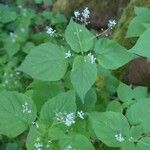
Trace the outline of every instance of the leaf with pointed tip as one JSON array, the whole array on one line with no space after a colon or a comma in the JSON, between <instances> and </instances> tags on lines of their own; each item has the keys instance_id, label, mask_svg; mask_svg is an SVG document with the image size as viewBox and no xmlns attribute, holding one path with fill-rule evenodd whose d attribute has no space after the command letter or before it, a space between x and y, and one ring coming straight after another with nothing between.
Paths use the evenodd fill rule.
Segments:
<instances>
[{"instance_id":1,"label":"leaf with pointed tip","mask_svg":"<svg viewBox=\"0 0 150 150\"><path fill-rule=\"evenodd\" d=\"M87 92L92 86L96 80L97 72L97 67L95 63L91 63L84 59L86 59L86 58L81 56L77 56L74 61L73 66L71 73L71 81L75 90L80 97L83 103L84 103L84 99L85 95Z\"/></svg>"},{"instance_id":2,"label":"leaf with pointed tip","mask_svg":"<svg viewBox=\"0 0 150 150\"><path fill-rule=\"evenodd\" d=\"M85 26L81 25L76 23L71 19L69 24L66 29L65 33L65 37L68 44L71 46L72 50L78 53L81 52L86 52L93 48L95 38L94 36L91 32L87 30Z\"/></svg>"},{"instance_id":3,"label":"leaf with pointed tip","mask_svg":"<svg viewBox=\"0 0 150 150\"><path fill-rule=\"evenodd\" d=\"M109 69L113 70L118 68L124 65L136 57L135 55L130 53L123 47L114 41L108 39L102 38L104 39L99 39L96 44L95 48L96 54L97 52L97 57L99 64L103 66L105 69Z\"/></svg>"},{"instance_id":4,"label":"leaf with pointed tip","mask_svg":"<svg viewBox=\"0 0 150 150\"><path fill-rule=\"evenodd\" d=\"M32 50L27 56L21 65L18 69L19 70L24 72L36 79L38 79L44 81L56 81L61 79L64 75L67 69L67 61L65 58L65 53L63 48L61 48L58 46L51 43L44 43L32 49Z\"/></svg>"},{"instance_id":5,"label":"leaf with pointed tip","mask_svg":"<svg viewBox=\"0 0 150 150\"><path fill-rule=\"evenodd\" d=\"M76 109L75 98L75 92L71 90L71 91L61 93L54 97L48 100L43 106L40 113L40 120L43 121L51 123L53 122L55 118L55 114L60 112L63 113L75 113Z\"/></svg>"},{"instance_id":6,"label":"leaf with pointed tip","mask_svg":"<svg viewBox=\"0 0 150 150\"><path fill-rule=\"evenodd\" d=\"M19 92L13 92L4 91L0 92L0 130L0 134L3 134L9 137L15 137L24 132L33 121L35 120L36 116L36 107L32 100L30 98L23 94L17 93ZM28 109L32 112L28 113L27 111L25 112L23 112L23 104L24 106L26 102L28 104L27 109Z\"/></svg>"},{"instance_id":7,"label":"leaf with pointed tip","mask_svg":"<svg viewBox=\"0 0 150 150\"><path fill-rule=\"evenodd\" d=\"M134 47L129 50L130 52L144 57L150 58L150 39L149 41L150 37L150 29L147 29L140 37Z\"/></svg>"},{"instance_id":8,"label":"leaf with pointed tip","mask_svg":"<svg viewBox=\"0 0 150 150\"><path fill-rule=\"evenodd\" d=\"M125 140L126 142L126 139L129 135L129 125L127 120L123 114L114 112L109 111L111 112L102 112L104 113L96 112L88 113L89 118L89 122L97 137L100 140L105 144L108 146L113 147L120 147ZM123 139L123 141L118 141L115 136L121 134Z\"/></svg>"},{"instance_id":9,"label":"leaf with pointed tip","mask_svg":"<svg viewBox=\"0 0 150 150\"><path fill-rule=\"evenodd\" d=\"M67 150L69 149L68 146L75 150L94 150L94 148L92 144L87 137L84 136L80 134L73 134L75 135L71 135L67 137L60 140L59 143L60 146L62 150Z\"/></svg>"}]
</instances>

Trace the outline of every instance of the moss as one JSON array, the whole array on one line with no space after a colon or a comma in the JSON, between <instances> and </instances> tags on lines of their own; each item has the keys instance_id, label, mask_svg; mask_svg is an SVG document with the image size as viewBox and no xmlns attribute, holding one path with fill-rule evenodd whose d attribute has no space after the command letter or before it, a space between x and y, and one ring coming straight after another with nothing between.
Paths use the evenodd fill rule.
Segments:
<instances>
[{"instance_id":1,"label":"moss","mask_svg":"<svg viewBox=\"0 0 150 150\"><path fill-rule=\"evenodd\" d=\"M134 8L135 6L150 7L150 1L148 0L131 0L130 2L124 11L119 21L118 26L113 36L113 39L120 43L122 45L126 47L127 48L131 48L135 43L137 39L135 38L124 38L126 37L126 33L127 33L128 26L130 22L134 17L135 16L134 13Z\"/></svg>"}]
</instances>

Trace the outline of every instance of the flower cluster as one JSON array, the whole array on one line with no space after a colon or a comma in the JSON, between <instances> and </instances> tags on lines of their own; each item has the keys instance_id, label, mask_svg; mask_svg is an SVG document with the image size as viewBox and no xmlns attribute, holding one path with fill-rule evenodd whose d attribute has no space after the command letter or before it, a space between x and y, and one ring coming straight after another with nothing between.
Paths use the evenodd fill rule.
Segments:
<instances>
[{"instance_id":1,"label":"flower cluster","mask_svg":"<svg viewBox=\"0 0 150 150\"><path fill-rule=\"evenodd\" d=\"M50 141L49 139L46 145L45 145L42 143L40 137L37 137L34 145L35 149L36 150L42 150L43 147L49 148L51 143L52 143L51 139Z\"/></svg>"},{"instance_id":2,"label":"flower cluster","mask_svg":"<svg viewBox=\"0 0 150 150\"><path fill-rule=\"evenodd\" d=\"M123 142L125 140L121 133L120 134L116 134L115 137L118 142Z\"/></svg>"},{"instance_id":3,"label":"flower cluster","mask_svg":"<svg viewBox=\"0 0 150 150\"><path fill-rule=\"evenodd\" d=\"M65 124L65 125L69 127L70 126L75 123L75 117L74 113L68 113L70 114L59 112L55 114L56 120L60 122Z\"/></svg>"},{"instance_id":4,"label":"flower cluster","mask_svg":"<svg viewBox=\"0 0 150 150\"><path fill-rule=\"evenodd\" d=\"M46 29L46 33L53 37L56 31L56 29L55 31L52 27L48 27L47 25Z\"/></svg>"},{"instance_id":5,"label":"flower cluster","mask_svg":"<svg viewBox=\"0 0 150 150\"><path fill-rule=\"evenodd\" d=\"M53 142L50 140L48 140L48 142L46 146L46 148L49 148L51 143Z\"/></svg>"},{"instance_id":6,"label":"flower cluster","mask_svg":"<svg viewBox=\"0 0 150 150\"><path fill-rule=\"evenodd\" d=\"M92 64L95 63L96 59L92 53L89 53L88 55L88 59Z\"/></svg>"},{"instance_id":7,"label":"flower cluster","mask_svg":"<svg viewBox=\"0 0 150 150\"><path fill-rule=\"evenodd\" d=\"M71 57L72 55L70 49L69 51L65 53L65 57L66 59Z\"/></svg>"},{"instance_id":8,"label":"flower cluster","mask_svg":"<svg viewBox=\"0 0 150 150\"><path fill-rule=\"evenodd\" d=\"M90 12L88 7L87 7L83 10L84 11L80 13L79 11L74 11L74 15L75 17L74 18L79 21L80 21L85 24L87 25L89 23L88 19L89 21L90 16Z\"/></svg>"},{"instance_id":9,"label":"flower cluster","mask_svg":"<svg viewBox=\"0 0 150 150\"><path fill-rule=\"evenodd\" d=\"M39 137L36 139L35 145L34 143L35 150L42 150L43 145Z\"/></svg>"},{"instance_id":10,"label":"flower cluster","mask_svg":"<svg viewBox=\"0 0 150 150\"><path fill-rule=\"evenodd\" d=\"M70 145L66 145L68 146L64 149L67 150L73 150L72 146Z\"/></svg>"},{"instance_id":11,"label":"flower cluster","mask_svg":"<svg viewBox=\"0 0 150 150\"><path fill-rule=\"evenodd\" d=\"M69 127L74 124L75 124L75 120L76 116L75 113L69 113L67 114L66 112L62 113L63 112L57 112L59 113L55 113L55 116L56 120L60 122L60 123L64 123L65 125ZM78 118L84 119L85 113L81 110L82 111L77 111L77 117L80 117Z\"/></svg>"},{"instance_id":12,"label":"flower cluster","mask_svg":"<svg viewBox=\"0 0 150 150\"><path fill-rule=\"evenodd\" d=\"M109 20L108 23L108 28L113 29L116 25L117 24L115 20Z\"/></svg>"},{"instance_id":13,"label":"flower cluster","mask_svg":"<svg viewBox=\"0 0 150 150\"><path fill-rule=\"evenodd\" d=\"M24 102L26 103L22 105L22 107L23 111L22 109L23 113L29 113L30 115L31 111L32 110L30 110L27 102Z\"/></svg>"}]
</instances>

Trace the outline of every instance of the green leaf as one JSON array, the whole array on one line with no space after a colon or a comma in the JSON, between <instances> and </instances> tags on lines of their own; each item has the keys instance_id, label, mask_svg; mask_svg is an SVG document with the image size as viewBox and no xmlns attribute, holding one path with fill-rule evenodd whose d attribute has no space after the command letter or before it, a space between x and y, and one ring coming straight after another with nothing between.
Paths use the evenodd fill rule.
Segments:
<instances>
[{"instance_id":1,"label":"green leaf","mask_svg":"<svg viewBox=\"0 0 150 150\"><path fill-rule=\"evenodd\" d=\"M5 149L6 150L17 150L18 148L18 144L16 143L8 143Z\"/></svg>"},{"instance_id":2,"label":"green leaf","mask_svg":"<svg viewBox=\"0 0 150 150\"><path fill-rule=\"evenodd\" d=\"M87 30L85 26L75 23L71 18L71 20L69 24L66 29L65 33L65 37L68 44L71 46L72 50L78 53L81 52L86 52L92 49L93 47L94 42L95 38L93 34Z\"/></svg>"},{"instance_id":3,"label":"green leaf","mask_svg":"<svg viewBox=\"0 0 150 150\"><path fill-rule=\"evenodd\" d=\"M52 4L52 0L43 0L44 3L48 5L51 5Z\"/></svg>"},{"instance_id":4,"label":"green leaf","mask_svg":"<svg viewBox=\"0 0 150 150\"><path fill-rule=\"evenodd\" d=\"M123 112L123 108L121 104L117 101L113 101L109 102L109 103L107 107L107 111L119 112L122 113Z\"/></svg>"},{"instance_id":5,"label":"green leaf","mask_svg":"<svg viewBox=\"0 0 150 150\"><path fill-rule=\"evenodd\" d=\"M145 16L149 17L150 15L150 9L145 7L135 7L134 10L136 15L139 16L144 17Z\"/></svg>"},{"instance_id":6,"label":"green leaf","mask_svg":"<svg viewBox=\"0 0 150 150\"><path fill-rule=\"evenodd\" d=\"M6 43L5 41L4 49L6 52L10 60L20 49L20 44L12 41L11 39L8 39Z\"/></svg>"},{"instance_id":7,"label":"green leaf","mask_svg":"<svg viewBox=\"0 0 150 150\"><path fill-rule=\"evenodd\" d=\"M33 90L32 97L32 98L36 105L38 110L39 111L45 102L49 99L64 91L62 84L59 82L47 82L35 81L28 87L31 88Z\"/></svg>"},{"instance_id":8,"label":"green leaf","mask_svg":"<svg viewBox=\"0 0 150 150\"><path fill-rule=\"evenodd\" d=\"M38 4L42 3L43 0L34 0L36 4Z\"/></svg>"},{"instance_id":9,"label":"green leaf","mask_svg":"<svg viewBox=\"0 0 150 150\"><path fill-rule=\"evenodd\" d=\"M9 137L15 137L24 132L33 121L35 120L36 116L36 108L32 100L28 97L26 95L15 92L2 91L1 93L0 91L0 119L1 117L0 126L0 134L3 134ZM27 104L27 109L24 109L26 102ZM29 109L29 113L28 111Z\"/></svg>"},{"instance_id":10,"label":"green leaf","mask_svg":"<svg viewBox=\"0 0 150 150\"><path fill-rule=\"evenodd\" d=\"M85 59L87 58L81 56L77 56L74 61L73 66L71 73L71 81L75 90L81 99L84 104L84 99L85 95L87 92L92 86L96 80L97 72L97 67L95 63L91 64L93 63L87 62L89 61Z\"/></svg>"},{"instance_id":11,"label":"green leaf","mask_svg":"<svg viewBox=\"0 0 150 150\"><path fill-rule=\"evenodd\" d=\"M94 110L96 103L97 99L96 90L93 88L91 88L87 93L85 96L84 105L83 110L86 111L90 111Z\"/></svg>"},{"instance_id":12,"label":"green leaf","mask_svg":"<svg viewBox=\"0 0 150 150\"><path fill-rule=\"evenodd\" d=\"M137 100L144 100L142 99L148 97L148 88L147 87L143 87L139 86L140 87L137 87L133 89L134 99Z\"/></svg>"},{"instance_id":13,"label":"green leaf","mask_svg":"<svg viewBox=\"0 0 150 150\"><path fill-rule=\"evenodd\" d=\"M102 38L104 39L99 39L96 44L95 46L95 50L97 54L97 58L99 63L106 69L116 69L124 65L130 61L135 58L135 55L131 54L123 47L114 41L108 39Z\"/></svg>"},{"instance_id":14,"label":"green leaf","mask_svg":"<svg viewBox=\"0 0 150 150\"><path fill-rule=\"evenodd\" d=\"M135 144L132 142L126 141L128 142L123 143L122 148L121 150L135 150L136 148Z\"/></svg>"},{"instance_id":15,"label":"green leaf","mask_svg":"<svg viewBox=\"0 0 150 150\"><path fill-rule=\"evenodd\" d=\"M140 87L142 86L136 87L133 89L129 86L123 83L120 83L119 87L118 88L117 92L119 99L123 102L128 102L132 100L137 100L135 101L143 100L143 98L146 98L148 94L148 90L147 87Z\"/></svg>"},{"instance_id":16,"label":"green leaf","mask_svg":"<svg viewBox=\"0 0 150 150\"><path fill-rule=\"evenodd\" d=\"M129 135L129 125L127 119L121 113L111 112L105 112L101 113L95 112L94 113L90 113L88 114L90 123L91 123L92 128L94 131L98 139L102 141L102 142L108 146L113 147L120 147L125 140L126 142L126 139ZM120 133L123 139L123 140L119 142L115 136L118 136Z\"/></svg>"},{"instance_id":17,"label":"green leaf","mask_svg":"<svg viewBox=\"0 0 150 150\"><path fill-rule=\"evenodd\" d=\"M132 100L134 97L133 91L132 91L131 87L123 83L120 83L120 84L117 91L118 96L121 101L126 102Z\"/></svg>"},{"instance_id":18,"label":"green leaf","mask_svg":"<svg viewBox=\"0 0 150 150\"><path fill-rule=\"evenodd\" d=\"M127 114L126 115L130 123L130 124L135 125L139 124L143 126L143 129L144 133L149 133L150 131L150 116L149 118L150 114L150 99L144 99L140 101L139 101L131 106L130 107L127 111Z\"/></svg>"},{"instance_id":19,"label":"green leaf","mask_svg":"<svg viewBox=\"0 0 150 150\"><path fill-rule=\"evenodd\" d=\"M34 78L37 79L44 81L56 81L61 79L64 75L66 71L67 67L67 61L65 58L65 56L64 49L59 47L56 45L49 43L44 43L33 49L32 50L27 56L21 65L18 69L19 70L24 72L28 74Z\"/></svg>"},{"instance_id":20,"label":"green leaf","mask_svg":"<svg viewBox=\"0 0 150 150\"><path fill-rule=\"evenodd\" d=\"M142 7L135 7L134 12L135 10L136 17L131 20L129 25L127 33L127 37L137 37L141 35L146 29L144 25L146 23L150 23L150 18L149 20L150 16L150 9Z\"/></svg>"},{"instance_id":21,"label":"green leaf","mask_svg":"<svg viewBox=\"0 0 150 150\"><path fill-rule=\"evenodd\" d=\"M112 94L116 93L119 83L119 80L115 77L113 76L112 71L104 68L99 64L98 65L98 75L101 79L101 81L104 81L105 85L104 85L106 90L111 94L114 95Z\"/></svg>"},{"instance_id":22,"label":"green leaf","mask_svg":"<svg viewBox=\"0 0 150 150\"><path fill-rule=\"evenodd\" d=\"M146 22L147 23L149 19L150 18L140 17L136 17L132 20L131 21L129 25L126 37L128 38L133 37L139 37L142 33L143 35L143 33L146 29L146 28L143 23Z\"/></svg>"},{"instance_id":23,"label":"green leaf","mask_svg":"<svg viewBox=\"0 0 150 150\"><path fill-rule=\"evenodd\" d=\"M15 11L11 10L9 6L7 5L0 4L0 22L3 23L8 23L15 20L17 17L17 15Z\"/></svg>"},{"instance_id":24,"label":"green leaf","mask_svg":"<svg viewBox=\"0 0 150 150\"><path fill-rule=\"evenodd\" d=\"M149 150L150 148L150 137L143 137L143 138L139 140L136 146L136 150Z\"/></svg>"},{"instance_id":25,"label":"green leaf","mask_svg":"<svg viewBox=\"0 0 150 150\"><path fill-rule=\"evenodd\" d=\"M62 150L70 149L69 148L69 147L76 150L94 150L94 148L92 144L90 142L85 136L79 134L75 134L71 136L67 136L69 137L63 139L59 141L59 144Z\"/></svg>"},{"instance_id":26,"label":"green leaf","mask_svg":"<svg viewBox=\"0 0 150 150\"><path fill-rule=\"evenodd\" d=\"M143 133L143 127L141 125L137 125L135 126L131 126L130 131L131 136L133 139L133 141L135 141L141 138L141 136Z\"/></svg>"},{"instance_id":27,"label":"green leaf","mask_svg":"<svg viewBox=\"0 0 150 150\"><path fill-rule=\"evenodd\" d=\"M66 20L65 16L58 12L51 18L51 21L52 25L60 24L63 23L67 23L67 18Z\"/></svg>"},{"instance_id":28,"label":"green leaf","mask_svg":"<svg viewBox=\"0 0 150 150\"><path fill-rule=\"evenodd\" d=\"M52 140L59 140L67 136L63 130L62 128L58 127L52 125L49 129L49 135Z\"/></svg>"},{"instance_id":29,"label":"green leaf","mask_svg":"<svg viewBox=\"0 0 150 150\"><path fill-rule=\"evenodd\" d=\"M42 145L41 148L44 149L50 150L53 149L53 145L50 137L49 136L48 132L49 128L49 125L41 123L42 122L37 122L39 127L38 128L34 126L31 127L27 137L26 144L26 146L28 150L32 150L37 149L36 146L36 144Z\"/></svg>"},{"instance_id":30,"label":"green leaf","mask_svg":"<svg viewBox=\"0 0 150 150\"><path fill-rule=\"evenodd\" d=\"M23 48L23 53L24 51L27 55L31 50L32 49L35 47L34 43L31 42L27 42Z\"/></svg>"},{"instance_id":31,"label":"green leaf","mask_svg":"<svg viewBox=\"0 0 150 150\"><path fill-rule=\"evenodd\" d=\"M134 47L130 49L130 52L135 54L149 58L150 58L150 50L149 52L150 47L150 43L149 39L150 35L150 29L147 29L140 37L135 45L136 46L132 46Z\"/></svg>"},{"instance_id":32,"label":"green leaf","mask_svg":"<svg viewBox=\"0 0 150 150\"><path fill-rule=\"evenodd\" d=\"M51 99L48 100L43 106L41 110L40 116L40 120L45 121L51 123L53 122L55 118L55 114L60 112L63 113L75 113L76 109L75 99L75 95L74 91L67 91L69 92L65 92L60 94L56 96Z\"/></svg>"}]
</instances>

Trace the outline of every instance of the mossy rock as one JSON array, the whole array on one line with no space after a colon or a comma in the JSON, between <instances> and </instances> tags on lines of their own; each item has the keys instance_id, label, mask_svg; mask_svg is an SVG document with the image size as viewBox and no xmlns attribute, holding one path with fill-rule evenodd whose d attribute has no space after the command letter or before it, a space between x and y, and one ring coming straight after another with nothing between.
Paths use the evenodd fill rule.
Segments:
<instances>
[{"instance_id":1,"label":"mossy rock","mask_svg":"<svg viewBox=\"0 0 150 150\"><path fill-rule=\"evenodd\" d=\"M122 45L126 47L127 48L131 48L135 43L137 39L138 38L126 38L126 34L128 29L128 26L130 22L134 17L135 16L134 12L134 8L135 6L144 7L148 7L149 9L150 5L150 1L148 0L131 0L130 2L124 11L119 21L118 26L115 31L113 37L113 39L120 43Z\"/></svg>"},{"instance_id":2,"label":"mossy rock","mask_svg":"<svg viewBox=\"0 0 150 150\"><path fill-rule=\"evenodd\" d=\"M113 38L116 41L125 47L129 49L132 47L133 47L137 40L137 38L126 38L126 34L128 29L128 26L130 22L135 16L134 12L134 8L135 6L144 7L150 7L150 1L148 0L131 0L127 7L124 10L122 15L118 23L118 25L114 33ZM118 78L122 80L126 83L128 84L141 85L146 85L145 83L146 81L141 82L141 79L137 78L134 77L135 74L132 72L136 72L137 74L137 76L143 76L147 75L148 71L147 68L148 65L143 65L142 61L144 60L141 58L140 58L138 63L137 60L133 61L125 66L117 70L113 71L114 75ZM142 65L144 70L146 70L147 70L147 72L145 71L143 74L142 67L139 68L139 72L137 72L138 68L134 66L137 66L135 65L140 66ZM148 80L150 79L145 78ZM135 79L134 81L132 80ZM139 74L140 73L142 74Z\"/></svg>"}]
</instances>

